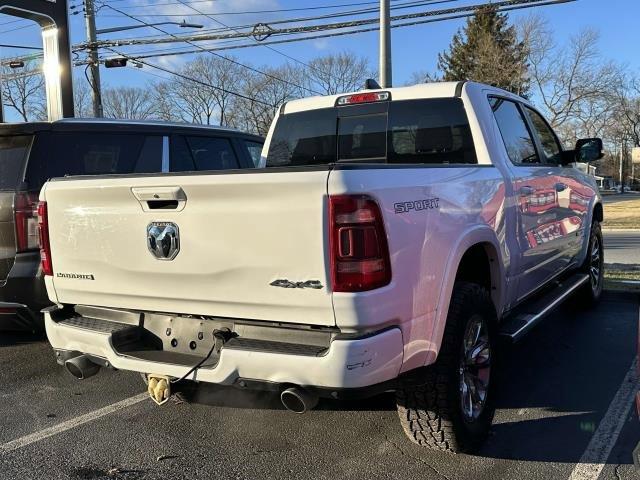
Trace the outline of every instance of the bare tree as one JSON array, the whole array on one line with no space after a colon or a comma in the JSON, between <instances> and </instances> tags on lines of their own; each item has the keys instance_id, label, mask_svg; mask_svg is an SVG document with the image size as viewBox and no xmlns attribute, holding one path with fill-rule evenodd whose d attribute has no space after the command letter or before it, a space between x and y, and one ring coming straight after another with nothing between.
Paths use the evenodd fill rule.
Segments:
<instances>
[{"instance_id":1,"label":"bare tree","mask_svg":"<svg viewBox=\"0 0 640 480\"><path fill-rule=\"evenodd\" d=\"M283 103L296 98L300 98L302 92L298 85L302 74L301 70L296 67L287 64L277 68L262 67L262 71L269 74L269 76L254 73L245 75L241 87L241 92L245 98L237 98L229 114L229 124L240 129L254 132L265 136L277 110Z\"/></svg>"},{"instance_id":2,"label":"bare tree","mask_svg":"<svg viewBox=\"0 0 640 480\"><path fill-rule=\"evenodd\" d=\"M614 113L619 124L618 133L622 136L624 135L632 140L634 146L640 146L640 78L632 76L623 76L615 89L616 107Z\"/></svg>"},{"instance_id":3,"label":"bare tree","mask_svg":"<svg viewBox=\"0 0 640 480\"><path fill-rule=\"evenodd\" d=\"M103 105L105 116L110 118L127 119L147 119L153 117L154 109L150 89L137 87L112 87L103 90Z\"/></svg>"},{"instance_id":4,"label":"bare tree","mask_svg":"<svg viewBox=\"0 0 640 480\"><path fill-rule=\"evenodd\" d=\"M40 120L46 118L46 107L43 107L45 99L44 77L41 72L41 67L34 61L25 62L24 70L17 71L8 67L3 66L0 70L1 74L2 101L4 105L16 111L23 121Z\"/></svg>"},{"instance_id":5,"label":"bare tree","mask_svg":"<svg viewBox=\"0 0 640 480\"><path fill-rule=\"evenodd\" d=\"M170 121L184 120L177 110L176 105L179 100L174 89L175 85L173 82L158 82L152 88L153 117L159 120Z\"/></svg>"},{"instance_id":6,"label":"bare tree","mask_svg":"<svg viewBox=\"0 0 640 480\"><path fill-rule=\"evenodd\" d=\"M552 125L556 128L567 128L570 123L574 128L598 109L600 118L605 110L602 103L611 99L612 87L619 78L620 70L616 64L603 58L598 49L599 33L592 29L585 29L570 38L568 45L558 45L553 41L554 36L546 21L540 17L534 16L525 21L521 26L520 34L527 48L531 79L536 97L542 104Z\"/></svg>"},{"instance_id":7,"label":"bare tree","mask_svg":"<svg viewBox=\"0 0 640 480\"><path fill-rule=\"evenodd\" d=\"M225 58L216 57L207 55L199 57L185 65L182 71L183 77L174 79L163 88L163 97L158 103L162 118L177 117L184 121L202 124L216 124L228 125L227 113L232 107L236 97L233 92L237 91L246 73L242 67L234 62L233 57ZM167 99L174 105L174 111L170 112Z\"/></svg>"},{"instance_id":8,"label":"bare tree","mask_svg":"<svg viewBox=\"0 0 640 480\"><path fill-rule=\"evenodd\" d=\"M92 99L91 88L86 79L80 76L76 76L73 83L74 109L75 116L79 118L88 118L93 116Z\"/></svg>"},{"instance_id":9,"label":"bare tree","mask_svg":"<svg viewBox=\"0 0 640 480\"><path fill-rule=\"evenodd\" d=\"M432 73L425 70L419 70L413 72L405 83L405 86L410 86L423 83L436 82L440 80L437 74Z\"/></svg>"},{"instance_id":10,"label":"bare tree","mask_svg":"<svg viewBox=\"0 0 640 480\"><path fill-rule=\"evenodd\" d=\"M313 59L309 62L309 66L305 71L307 83L306 87L324 94L329 95L358 90L363 86L366 79L374 76L374 73L366 57L359 57L350 52L343 52L331 54Z\"/></svg>"}]
</instances>

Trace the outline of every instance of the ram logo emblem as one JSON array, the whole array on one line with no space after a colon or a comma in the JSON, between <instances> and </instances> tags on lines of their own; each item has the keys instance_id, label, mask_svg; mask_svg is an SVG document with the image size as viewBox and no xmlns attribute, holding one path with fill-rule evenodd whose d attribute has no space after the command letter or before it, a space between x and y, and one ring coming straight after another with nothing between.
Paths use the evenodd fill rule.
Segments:
<instances>
[{"instance_id":1,"label":"ram logo emblem","mask_svg":"<svg viewBox=\"0 0 640 480\"><path fill-rule=\"evenodd\" d=\"M147 246L152 255L159 260L173 260L178 254L180 249L179 232L178 226L171 222L151 222L147 228Z\"/></svg>"}]
</instances>

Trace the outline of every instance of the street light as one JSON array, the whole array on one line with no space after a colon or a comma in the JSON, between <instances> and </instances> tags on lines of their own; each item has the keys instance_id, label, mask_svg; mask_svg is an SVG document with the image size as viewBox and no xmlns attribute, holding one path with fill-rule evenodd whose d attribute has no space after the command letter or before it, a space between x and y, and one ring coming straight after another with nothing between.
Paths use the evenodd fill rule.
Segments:
<instances>
[{"instance_id":1,"label":"street light","mask_svg":"<svg viewBox=\"0 0 640 480\"><path fill-rule=\"evenodd\" d=\"M176 22L168 21L166 22L162 22L150 24L145 24L126 26L116 27L98 30L97 29L96 34L102 34L134 29L146 27L151 27L163 25L177 25L183 28L203 28L203 25L199 24L187 23L186 21L180 22Z\"/></svg>"}]
</instances>

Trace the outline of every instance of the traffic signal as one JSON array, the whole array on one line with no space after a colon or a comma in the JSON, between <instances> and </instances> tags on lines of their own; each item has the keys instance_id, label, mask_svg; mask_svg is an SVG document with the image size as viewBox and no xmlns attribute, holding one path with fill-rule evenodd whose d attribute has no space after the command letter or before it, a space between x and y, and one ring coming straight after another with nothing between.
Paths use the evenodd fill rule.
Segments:
<instances>
[{"instance_id":1,"label":"traffic signal","mask_svg":"<svg viewBox=\"0 0 640 480\"><path fill-rule=\"evenodd\" d=\"M105 68L115 68L126 67L127 63L127 58L114 58L110 59L106 59L104 62Z\"/></svg>"}]
</instances>

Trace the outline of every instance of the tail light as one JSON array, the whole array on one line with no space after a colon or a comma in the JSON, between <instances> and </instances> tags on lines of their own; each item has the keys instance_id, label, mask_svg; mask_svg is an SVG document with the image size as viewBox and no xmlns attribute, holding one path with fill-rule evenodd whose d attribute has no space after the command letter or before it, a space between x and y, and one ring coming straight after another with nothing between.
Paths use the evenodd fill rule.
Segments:
<instances>
[{"instance_id":1,"label":"tail light","mask_svg":"<svg viewBox=\"0 0 640 480\"><path fill-rule=\"evenodd\" d=\"M50 246L49 235L48 221L47 202L39 202L37 207L38 219L38 226L40 249L41 265L43 274L49 276L53 275Z\"/></svg>"},{"instance_id":2,"label":"tail light","mask_svg":"<svg viewBox=\"0 0 640 480\"><path fill-rule=\"evenodd\" d=\"M391 280L391 272L388 247L381 213L377 204L372 198L362 195L342 195L329 197L330 230L330 252L332 287L333 292L355 292L371 290L389 284Z\"/></svg>"},{"instance_id":3,"label":"tail light","mask_svg":"<svg viewBox=\"0 0 640 480\"><path fill-rule=\"evenodd\" d=\"M17 192L15 198L14 208L15 216L16 248L18 253L34 250L38 250L38 244L37 221L36 215L37 195L24 192Z\"/></svg>"}]
</instances>

